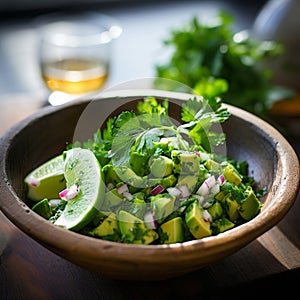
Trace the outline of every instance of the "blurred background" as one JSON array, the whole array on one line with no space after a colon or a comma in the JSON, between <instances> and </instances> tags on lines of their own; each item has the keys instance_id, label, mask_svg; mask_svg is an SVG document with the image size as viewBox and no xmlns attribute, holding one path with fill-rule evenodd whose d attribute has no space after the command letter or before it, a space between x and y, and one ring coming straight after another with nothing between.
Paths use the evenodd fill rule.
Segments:
<instances>
[{"instance_id":1,"label":"blurred background","mask_svg":"<svg viewBox=\"0 0 300 300\"><path fill-rule=\"evenodd\" d=\"M37 33L33 23L36 17L50 12L65 11L69 13L73 11L95 10L113 17L119 22L123 29L123 33L118 40L114 41L111 68L107 86L112 86L132 79L144 77L151 77L155 75L154 65L162 60L165 53L163 49L163 40L168 37L171 29L178 28L195 16L203 18L208 18L216 14L222 8L234 16L237 30L250 28L257 14L266 1L261 0L243 1L234 0L220 1L170 1L162 0L158 1L102 0L46 0L42 1L34 0L5 0L0 2L0 95L10 95L25 94L35 97L43 97L48 92L41 79L37 64Z\"/></svg>"},{"instance_id":2,"label":"blurred background","mask_svg":"<svg viewBox=\"0 0 300 300\"><path fill-rule=\"evenodd\" d=\"M138 1L130 0L5 0L0 2L0 135L13 123L8 114L14 111L14 123L46 103L49 91L42 79L38 62L38 29L36 25L37 18L50 13L63 12L70 15L87 11L93 11L108 15L116 20L122 29L122 34L112 42L110 70L104 88L109 89L129 81L144 78L154 78L157 74L156 66L167 62L170 58L170 54L167 50L164 41L169 38L172 31L180 29L195 17L199 20L210 20L222 11L231 15L234 21L232 27L235 32L246 31L251 33L256 25L256 35L260 38L276 39L278 37L289 37L283 42L292 44L293 53L288 53L289 57L294 57L293 66L296 76L292 75L293 81L290 87L295 88L297 96L299 88L299 58L300 38L298 32L299 25L298 14L300 10L300 1L294 0L222 0L192 0L182 1L168 0L152 1L142 0ZM296 101L291 101L286 105L277 107L274 111L277 119L295 135L299 137L300 96ZM285 75L275 79L289 87L290 83ZM243 108L253 110L253 104L245 104ZM257 87L254 79L252 83L254 91ZM281 74L283 69L277 68L277 74ZM273 67L274 63L270 63L269 67ZM275 96L276 92L269 97Z\"/></svg>"}]
</instances>

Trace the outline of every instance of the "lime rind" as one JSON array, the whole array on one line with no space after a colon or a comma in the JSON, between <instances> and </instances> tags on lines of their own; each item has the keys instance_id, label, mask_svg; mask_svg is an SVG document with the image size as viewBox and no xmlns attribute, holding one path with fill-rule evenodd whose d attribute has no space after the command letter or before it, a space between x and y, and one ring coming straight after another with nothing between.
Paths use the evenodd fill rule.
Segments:
<instances>
[{"instance_id":1,"label":"lime rind","mask_svg":"<svg viewBox=\"0 0 300 300\"><path fill-rule=\"evenodd\" d=\"M62 154L47 161L31 172L26 176L24 181L27 186L27 197L34 201L39 201L45 198L51 199L58 198L60 191L65 188L64 167L64 159Z\"/></svg>"},{"instance_id":2,"label":"lime rind","mask_svg":"<svg viewBox=\"0 0 300 300\"><path fill-rule=\"evenodd\" d=\"M56 220L54 224L70 230L78 231L93 220L93 219L98 213L104 199L105 185L101 167L93 152L87 149L78 148L74 148L65 152L65 161L64 172L68 189L75 184L79 187L79 191L76 197L68 201L64 210L60 217Z\"/></svg>"},{"instance_id":3,"label":"lime rind","mask_svg":"<svg viewBox=\"0 0 300 300\"><path fill-rule=\"evenodd\" d=\"M45 178L49 176L49 174L57 175L63 173L64 164L63 155L60 155L56 157L45 163L39 168L37 168L34 172L34 176L37 178Z\"/></svg>"}]
</instances>

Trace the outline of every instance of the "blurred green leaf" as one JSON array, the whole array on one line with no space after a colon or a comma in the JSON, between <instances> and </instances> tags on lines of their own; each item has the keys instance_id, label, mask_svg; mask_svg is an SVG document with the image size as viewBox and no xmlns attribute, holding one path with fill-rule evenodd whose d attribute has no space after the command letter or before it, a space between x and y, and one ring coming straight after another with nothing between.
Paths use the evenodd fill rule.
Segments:
<instances>
[{"instance_id":1,"label":"blurred green leaf","mask_svg":"<svg viewBox=\"0 0 300 300\"><path fill-rule=\"evenodd\" d=\"M271 71L263 67L263 62L269 58L279 56L284 50L281 44L274 41L259 41L250 36L245 32L236 33L232 28L234 20L232 16L224 12L220 12L216 18L207 23L202 23L195 17L187 24L176 30L172 30L168 39L164 41L165 47L172 47L172 56L165 64L155 65L157 78L170 79L183 84L194 91L194 93L206 97L222 97L223 102L237 106L263 117L273 103L284 98L292 97L293 93L290 89L273 86L271 82L272 76ZM154 84L157 88L169 90L176 89L176 85L172 85L165 81L157 80ZM176 91L182 91L182 87L178 85L181 90Z\"/></svg>"}]
</instances>

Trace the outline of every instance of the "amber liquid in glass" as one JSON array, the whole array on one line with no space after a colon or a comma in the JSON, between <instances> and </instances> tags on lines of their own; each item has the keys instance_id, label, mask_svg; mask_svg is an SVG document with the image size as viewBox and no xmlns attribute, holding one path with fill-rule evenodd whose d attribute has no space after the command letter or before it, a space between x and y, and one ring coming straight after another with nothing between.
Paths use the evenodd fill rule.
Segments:
<instances>
[{"instance_id":1,"label":"amber liquid in glass","mask_svg":"<svg viewBox=\"0 0 300 300\"><path fill-rule=\"evenodd\" d=\"M44 81L51 91L61 91L67 93L74 94L78 94L91 92L100 89L105 83L107 79L108 73L108 69L106 64L100 61L95 60L81 59L63 59L65 60L44 63L41 67L42 75Z\"/></svg>"}]
</instances>

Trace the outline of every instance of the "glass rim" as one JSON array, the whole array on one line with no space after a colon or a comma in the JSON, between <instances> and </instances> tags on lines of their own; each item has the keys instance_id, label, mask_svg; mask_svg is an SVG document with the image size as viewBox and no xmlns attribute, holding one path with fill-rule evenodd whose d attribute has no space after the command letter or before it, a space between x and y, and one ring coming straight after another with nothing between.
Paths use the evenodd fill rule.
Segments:
<instances>
[{"instance_id":1,"label":"glass rim","mask_svg":"<svg viewBox=\"0 0 300 300\"><path fill-rule=\"evenodd\" d=\"M38 29L41 41L57 46L68 47L75 47L94 46L108 43L117 38L121 35L123 30L119 22L115 19L107 15L92 11L94 12L72 13L74 14L55 13L44 15L36 19L36 25Z\"/></svg>"}]
</instances>

